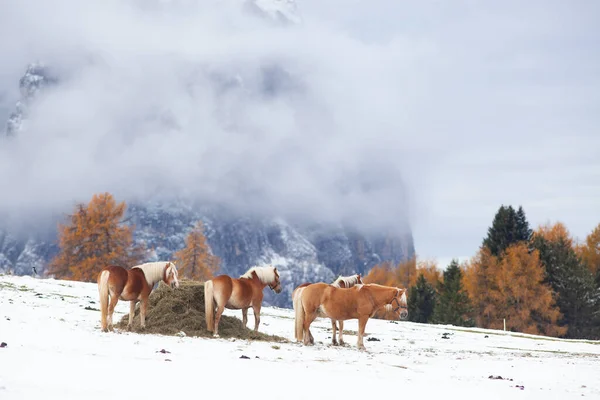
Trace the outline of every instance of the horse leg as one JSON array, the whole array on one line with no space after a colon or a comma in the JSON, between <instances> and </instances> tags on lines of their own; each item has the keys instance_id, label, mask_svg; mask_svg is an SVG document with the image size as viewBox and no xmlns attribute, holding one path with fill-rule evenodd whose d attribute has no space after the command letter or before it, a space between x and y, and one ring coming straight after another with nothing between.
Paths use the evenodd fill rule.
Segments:
<instances>
[{"instance_id":1,"label":"horse leg","mask_svg":"<svg viewBox=\"0 0 600 400\"><path fill-rule=\"evenodd\" d=\"M217 308L215 318L215 326L213 336L215 337L219 337L218 330L220 320L221 316L224 311L225 307L220 305L217 302Z\"/></svg>"},{"instance_id":2,"label":"horse leg","mask_svg":"<svg viewBox=\"0 0 600 400\"><path fill-rule=\"evenodd\" d=\"M130 301L130 308L129 319L127 327L128 330L131 330L133 322L133 317L134 317L136 301L135 300L131 300L133 301Z\"/></svg>"},{"instance_id":3,"label":"horse leg","mask_svg":"<svg viewBox=\"0 0 600 400\"><path fill-rule=\"evenodd\" d=\"M339 343L340 345L344 345L345 343L343 339L343 320L340 320L339 323Z\"/></svg>"},{"instance_id":4,"label":"horse leg","mask_svg":"<svg viewBox=\"0 0 600 400\"><path fill-rule=\"evenodd\" d=\"M247 314L248 310L247 308L243 308L242 310L243 322L243 326L246 327L247 325Z\"/></svg>"},{"instance_id":5,"label":"horse leg","mask_svg":"<svg viewBox=\"0 0 600 400\"><path fill-rule=\"evenodd\" d=\"M359 320L359 325L358 336L357 347L362 350L366 350L363 342L363 338L367 321L368 321L368 316L366 317L360 317Z\"/></svg>"},{"instance_id":6,"label":"horse leg","mask_svg":"<svg viewBox=\"0 0 600 400\"><path fill-rule=\"evenodd\" d=\"M314 338L311 333L309 328L311 324L315 319L318 314L318 310L317 312L310 313L307 311L305 311L304 326L303 325L304 331L304 338L303 342L305 346L309 344L313 345L314 343Z\"/></svg>"},{"instance_id":7,"label":"horse leg","mask_svg":"<svg viewBox=\"0 0 600 400\"><path fill-rule=\"evenodd\" d=\"M111 294L110 299L110 301L108 309L108 328L111 332L112 331L114 330L113 325L113 313L116 305L119 299L117 295L115 294Z\"/></svg>"},{"instance_id":8,"label":"horse leg","mask_svg":"<svg viewBox=\"0 0 600 400\"><path fill-rule=\"evenodd\" d=\"M145 329L145 317L146 315L148 298L144 296L141 300L140 305L140 325L141 329Z\"/></svg>"},{"instance_id":9,"label":"horse leg","mask_svg":"<svg viewBox=\"0 0 600 400\"><path fill-rule=\"evenodd\" d=\"M337 346L338 344L337 337L336 339L337 329L336 320L332 319L331 318L332 326L332 345Z\"/></svg>"},{"instance_id":10,"label":"horse leg","mask_svg":"<svg viewBox=\"0 0 600 400\"><path fill-rule=\"evenodd\" d=\"M260 316L261 304L256 304L258 305L253 305L253 309L255 321L254 331L257 333L260 322Z\"/></svg>"}]
</instances>

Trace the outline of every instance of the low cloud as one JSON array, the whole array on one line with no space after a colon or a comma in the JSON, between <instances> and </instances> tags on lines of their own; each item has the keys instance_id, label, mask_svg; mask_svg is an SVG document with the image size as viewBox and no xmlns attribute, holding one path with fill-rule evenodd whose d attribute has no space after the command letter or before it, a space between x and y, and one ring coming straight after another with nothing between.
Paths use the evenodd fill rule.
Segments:
<instances>
[{"instance_id":1,"label":"low cloud","mask_svg":"<svg viewBox=\"0 0 600 400\"><path fill-rule=\"evenodd\" d=\"M598 117L590 105L598 98L598 56L572 46L590 34L592 11L578 7L509 2L494 6L459 2L436 8L376 1L363 5L345 2L297 2L303 23L283 26L250 12L237 1L121 1L85 2L62 0L48 4L27 0L0 6L0 37L12 39L0 41L0 84L14 98L14 87L27 62L43 60L61 81L41 94L31 108L27 129L15 140L0 144L0 209L17 216L35 211L64 212L76 201L87 201L94 192L110 191L120 199L142 199L154 196L182 196L230 205L236 209L323 220L345 218L377 229L411 222L426 249L449 249L459 254L469 254L490 221L500 203L522 204L535 218L571 215L557 204L559 212L546 209L542 201L568 191L589 197L599 193L578 183L597 175ZM456 235L468 239L468 248L456 244ZM556 176L544 172L556 166Z\"/></svg>"}]
</instances>

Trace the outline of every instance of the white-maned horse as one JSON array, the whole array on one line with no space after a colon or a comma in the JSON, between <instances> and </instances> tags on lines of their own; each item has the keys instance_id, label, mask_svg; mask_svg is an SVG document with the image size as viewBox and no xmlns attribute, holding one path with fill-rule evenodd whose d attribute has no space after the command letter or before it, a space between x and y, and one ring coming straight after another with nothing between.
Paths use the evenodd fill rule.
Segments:
<instances>
[{"instance_id":1,"label":"white-maned horse","mask_svg":"<svg viewBox=\"0 0 600 400\"><path fill-rule=\"evenodd\" d=\"M161 280L173 288L179 288L177 268L174 263L166 261L159 261L137 265L128 270L120 266L112 265L103 268L97 278L100 301L101 315L101 327L103 331L113 330L113 313L118 300L130 301L130 308L128 330L132 325L136 302L140 301L140 321L141 329L145 328L145 318L149 296L155 284Z\"/></svg>"}]
</instances>

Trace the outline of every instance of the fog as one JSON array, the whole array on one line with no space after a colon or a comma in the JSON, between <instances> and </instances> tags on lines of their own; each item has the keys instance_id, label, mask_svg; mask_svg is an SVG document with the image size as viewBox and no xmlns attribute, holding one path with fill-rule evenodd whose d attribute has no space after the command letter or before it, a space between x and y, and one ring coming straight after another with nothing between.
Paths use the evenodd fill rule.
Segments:
<instances>
[{"instance_id":1,"label":"fog","mask_svg":"<svg viewBox=\"0 0 600 400\"><path fill-rule=\"evenodd\" d=\"M345 219L376 229L410 223L430 252L464 251L450 242L458 237L468 238L468 249L483 235L500 203L523 204L534 221L559 217L582 231L589 227L559 200L566 193L574 193L589 211L598 192L584 183L598 177L598 55L588 38L598 33L591 16L599 8L590 3L506 2L496 6L462 2L449 4L337 1L297 1L301 23L282 25L250 11L239 1L94 1L59 0L51 1L0 2L0 81L2 108L18 99L18 81L28 63L42 60L61 83L40 93L29 110L26 130L12 140L0 142L0 209L12 217L67 212L76 201L88 201L94 193L109 191L120 200L137 200L155 197L182 197L219 203L240 211L305 218L321 221Z\"/></svg>"}]
</instances>

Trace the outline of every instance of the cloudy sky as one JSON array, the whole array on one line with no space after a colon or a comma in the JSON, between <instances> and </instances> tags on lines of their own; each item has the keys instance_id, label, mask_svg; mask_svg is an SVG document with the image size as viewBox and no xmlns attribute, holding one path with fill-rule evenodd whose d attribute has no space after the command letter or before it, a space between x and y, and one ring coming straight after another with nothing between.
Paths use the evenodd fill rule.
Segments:
<instances>
[{"instance_id":1,"label":"cloudy sky","mask_svg":"<svg viewBox=\"0 0 600 400\"><path fill-rule=\"evenodd\" d=\"M351 216L363 225L378 229L410 223L418 256L441 260L474 255L500 204L523 205L532 225L562 221L581 239L600 222L600 30L597 23L600 3L589 1L420 2L335 0L296 0L302 23L284 28L242 10L240 0L135 1L22 0L18 2L0 2L0 118L13 106L19 95L17 84L27 62L43 60L61 80L61 85L46 92L31 106L27 132L14 141L0 144L0 210L13 215L29 215L34 210L68 210L75 199L89 199L92 193L108 190L120 198L142 198L156 193L201 196L246 209L324 219Z\"/></svg>"}]
</instances>

